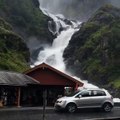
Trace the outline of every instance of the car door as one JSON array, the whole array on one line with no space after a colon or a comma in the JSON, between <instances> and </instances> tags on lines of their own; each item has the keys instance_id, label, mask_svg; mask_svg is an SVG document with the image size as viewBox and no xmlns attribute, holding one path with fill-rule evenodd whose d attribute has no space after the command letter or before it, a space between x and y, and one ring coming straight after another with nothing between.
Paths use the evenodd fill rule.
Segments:
<instances>
[{"instance_id":1,"label":"car door","mask_svg":"<svg viewBox=\"0 0 120 120\"><path fill-rule=\"evenodd\" d=\"M92 92L93 91L88 90L90 91L86 90L82 92L76 96L77 100L76 98L76 101L75 101L79 109L80 108L90 107L92 102L91 98Z\"/></svg>"},{"instance_id":2,"label":"car door","mask_svg":"<svg viewBox=\"0 0 120 120\"><path fill-rule=\"evenodd\" d=\"M92 93L92 106L95 107L100 107L103 102L104 102L106 95L104 91L97 90L93 90Z\"/></svg>"}]
</instances>

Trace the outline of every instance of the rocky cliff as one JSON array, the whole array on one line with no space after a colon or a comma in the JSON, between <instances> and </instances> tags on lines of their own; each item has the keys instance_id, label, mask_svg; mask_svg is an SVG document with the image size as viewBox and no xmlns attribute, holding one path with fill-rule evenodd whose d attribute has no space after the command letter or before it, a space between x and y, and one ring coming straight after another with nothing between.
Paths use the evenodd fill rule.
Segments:
<instances>
[{"instance_id":1,"label":"rocky cliff","mask_svg":"<svg viewBox=\"0 0 120 120\"><path fill-rule=\"evenodd\" d=\"M119 88L120 86L120 9L114 7L110 5L106 5L98 10L87 22L82 24L81 28L78 32L74 34L68 46L64 52L64 58L66 65L69 70L70 71L79 77L83 78L81 79L86 79L91 82L100 86L114 86L114 88Z\"/></svg>"},{"instance_id":2,"label":"rocky cliff","mask_svg":"<svg viewBox=\"0 0 120 120\"><path fill-rule=\"evenodd\" d=\"M0 17L2 17L3 18L13 26L13 30L19 34L23 39L26 43L30 51L31 55L31 59L35 59L38 53L38 52L41 48L41 44L51 44L54 37L50 31L48 29L48 22L50 19L49 17L45 16L39 8L39 4L38 0L1 0L0 3Z\"/></svg>"}]
</instances>

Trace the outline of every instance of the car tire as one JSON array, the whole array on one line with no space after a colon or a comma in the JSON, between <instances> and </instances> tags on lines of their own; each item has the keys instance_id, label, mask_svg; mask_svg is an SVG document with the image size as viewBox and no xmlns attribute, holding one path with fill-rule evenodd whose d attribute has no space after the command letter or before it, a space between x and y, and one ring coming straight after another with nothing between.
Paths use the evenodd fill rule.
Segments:
<instances>
[{"instance_id":1,"label":"car tire","mask_svg":"<svg viewBox=\"0 0 120 120\"><path fill-rule=\"evenodd\" d=\"M76 104L72 103L71 103L67 105L67 111L70 113L74 113L77 109L77 108Z\"/></svg>"},{"instance_id":2,"label":"car tire","mask_svg":"<svg viewBox=\"0 0 120 120\"><path fill-rule=\"evenodd\" d=\"M110 112L112 109L112 105L109 103L105 103L102 108L105 112Z\"/></svg>"}]
</instances>

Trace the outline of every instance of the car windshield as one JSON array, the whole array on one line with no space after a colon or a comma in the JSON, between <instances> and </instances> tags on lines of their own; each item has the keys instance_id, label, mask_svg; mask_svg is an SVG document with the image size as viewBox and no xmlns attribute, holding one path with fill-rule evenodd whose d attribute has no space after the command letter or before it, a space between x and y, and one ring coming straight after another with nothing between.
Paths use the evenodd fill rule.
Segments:
<instances>
[{"instance_id":1,"label":"car windshield","mask_svg":"<svg viewBox=\"0 0 120 120\"><path fill-rule=\"evenodd\" d=\"M65 96L70 97L71 97L75 95L81 91L75 91L73 92L70 94Z\"/></svg>"}]
</instances>

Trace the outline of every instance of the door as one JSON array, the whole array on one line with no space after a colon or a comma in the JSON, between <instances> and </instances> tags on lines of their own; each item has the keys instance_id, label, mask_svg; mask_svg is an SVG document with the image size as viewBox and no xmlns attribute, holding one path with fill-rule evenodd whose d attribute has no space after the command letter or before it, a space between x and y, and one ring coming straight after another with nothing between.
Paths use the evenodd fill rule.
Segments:
<instances>
[{"instance_id":1,"label":"door","mask_svg":"<svg viewBox=\"0 0 120 120\"><path fill-rule=\"evenodd\" d=\"M76 96L76 103L78 107L78 108L82 108L91 107L91 106L93 102L91 98L92 94L92 91L86 91L88 90L82 92Z\"/></svg>"},{"instance_id":2,"label":"door","mask_svg":"<svg viewBox=\"0 0 120 120\"><path fill-rule=\"evenodd\" d=\"M106 95L104 91L98 90L93 90L92 93L92 97L91 98L93 102L92 101L92 106L95 107L101 107L101 104L105 101L105 97Z\"/></svg>"}]
</instances>

